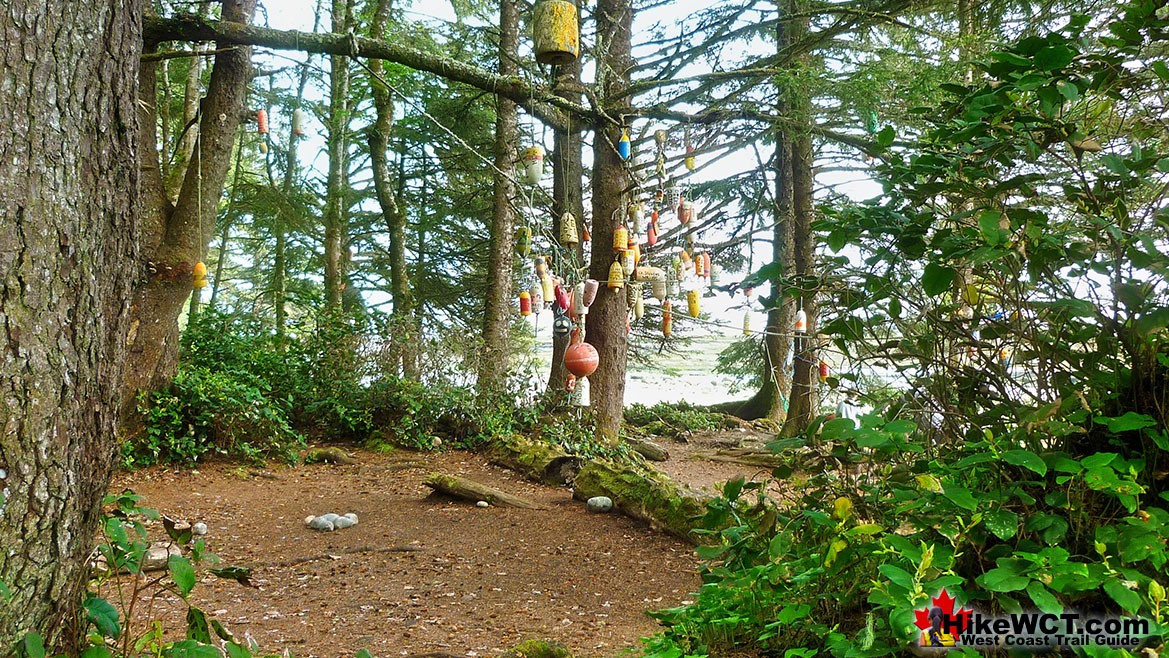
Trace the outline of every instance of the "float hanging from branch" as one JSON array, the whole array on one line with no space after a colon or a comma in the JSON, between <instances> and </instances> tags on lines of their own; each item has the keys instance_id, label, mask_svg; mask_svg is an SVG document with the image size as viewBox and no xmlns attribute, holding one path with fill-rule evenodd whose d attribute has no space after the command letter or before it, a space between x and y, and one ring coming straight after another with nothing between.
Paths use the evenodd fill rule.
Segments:
<instances>
[{"instance_id":1,"label":"float hanging from branch","mask_svg":"<svg viewBox=\"0 0 1169 658\"><path fill-rule=\"evenodd\" d=\"M529 288L529 294L533 308L538 312L543 309L544 299L542 285L538 282L533 282Z\"/></svg>"},{"instance_id":2,"label":"float hanging from branch","mask_svg":"<svg viewBox=\"0 0 1169 658\"><path fill-rule=\"evenodd\" d=\"M572 323L566 315L562 314L557 314L553 323L553 334L557 337L562 337L568 335L572 327Z\"/></svg>"},{"instance_id":3,"label":"float hanging from branch","mask_svg":"<svg viewBox=\"0 0 1169 658\"><path fill-rule=\"evenodd\" d=\"M628 160L631 156L631 143L627 128L622 127L622 134L618 143L618 153L622 160Z\"/></svg>"},{"instance_id":4,"label":"float hanging from branch","mask_svg":"<svg viewBox=\"0 0 1169 658\"><path fill-rule=\"evenodd\" d=\"M628 241L629 237L627 229L624 225L620 225L614 230L613 237L613 249L617 252L622 252L628 248Z\"/></svg>"},{"instance_id":5,"label":"float hanging from branch","mask_svg":"<svg viewBox=\"0 0 1169 658\"><path fill-rule=\"evenodd\" d=\"M304 110L297 108L292 115L292 134L298 136L305 136L305 131L307 119L307 114Z\"/></svg>"},{"instance_id":6,"label":"float hanging from branch","mask_svg":"<svg viewBox=\"0 0 1169 658\"><path fill-rule=\"evenodd\" d=\"M519 256L526 257L530 252L532 232L529 227L525 226L517 229L516 238L516 251Z\"/></svg>"},{"instance_id":7,"label":"float hanging from branch","mask_svg":"<svg viewBox=\"0 0 1169 658\"><path fill-rule=\"evenodd\" d=\"M256 112L257 126L257 132L261 135L267 135L269 132L268 115L265 109L261 109Z\"/></svg>"},{"instance_id":8,"label":"float hanging from branch","mask_svg":"<svg viewBox=\"0 0 1169 658\"><path fill-rule=\"evenodd\" d=\"M532 314L532 301L530 293L527 291L522 291L519 296L519 307L521 316L526 317Z\"/></svg>"},{"instance_id":9,"label":"float hanging from branch","mask_svg":"<svg viewBox=\"0 0 1169 658\"><path fill-rule=\"evenodd\" d=\"M533 14L533 32L535 57L538 63L560 66L571 64L578 58L580 49L579 28L576 4L567 0L539 0L535 6Z\"/></svg>"},{"instance_id":10,"label":"float hanging from branch","mask_svg":"<svg viewBox=\"0 0 1169 658\"><path fill-rule=\"evenodd\" d=\"M543 170L545 154L543 147L538 145L525 149L520 156L524 166L524 182L530 185L538 185L543 175Z\"/></svg>"},{"instance_id":11,"label":"float hanging from branch","mask_svg":"<svg viewBox=\"0 0 1169 658\"><path fill-rule=\"evenodd\" d=\"M580 408L589 407L591 403L590 394L590 384L588 378L584 377L577 380L573 393L572 400L573 405Z\"/></svg>"},{"instance_id":12,"label":"float hanging from branch","mask_svg":"<svg viewBox=\"0 0 1169 658\"><path fill-rule=\"evenodd\" d=\"M592 374L597 368L599 364L599 355L594 346L581 340L579 328L573 332L572 341L565 353L564 361L566 369L578 378L582 378Z\"/></svg>"},{"instance_id":13,"label":"float hanging from branch","mask_svg":"<svg viewBox=\"0 0 1169 658\"><path fill-rule=\"evenodd\" d=\"M575 247L579 242L579 238L575 216L571 212L567 211L561 216L560 237L561 244L571 249Z\"/></svg>"},{"instance_id":14,"label":"float hanging from branch","mask_svg":"<svg viewBox=\"0 0 1169 658\"><path fill-rule=\"evenodd\" d=\"M619 257L614 261L610 267L607 285L609 289L614 290L623 288L625 276L624 269Z\"/></svg>"},{"instance_id":15,"label":"float hanging from branch","mask_svg":"<svg viewBox=\"0 0 1169 658\"><path fill-rule=\"evenodd\" d=\"M672 331L672 320L671 303L669 299L667 299L662 302L663 315L662 316L662 333L665 338L670 338Z\"/></svg>"},{"instance_id":16,"label":"float hanging from branch","mask_svg":"<svg viewBox=\"0 0 1169 658\"><path fill-rule=\"evenodd\" d=\"M194 266L192 271L193 277L193 288L196 290L200 290L208 285L206 278L207 273L207 269L205 265L202 261L198 261Z\"/></svg>"},{"instance_id":17,"label":"float hanging from branch","mask_svg":"<svg viewBox=\"0 0 1169 658\"><path fill-rule=\"evenodd\" d=\"M799 309L796 314L795 319L795 327L794 325L795 332L802 333L807 333L807 315L803 309Z\"/></svg>"}]
</instances>

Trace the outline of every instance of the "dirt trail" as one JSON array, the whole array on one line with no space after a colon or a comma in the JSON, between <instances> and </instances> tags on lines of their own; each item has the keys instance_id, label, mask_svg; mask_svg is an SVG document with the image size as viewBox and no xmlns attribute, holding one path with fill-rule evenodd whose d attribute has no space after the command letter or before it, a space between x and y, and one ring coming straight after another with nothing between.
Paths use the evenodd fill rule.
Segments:
<instances>
[{"instance_id":1,"label":"dirt trail","mask_svg":"<svg viewBox=\"0 0 1169 658\"><path fill-rule=\"evenodd\" d=\"M197 471L152 469L118 475L110 491L130 488L146 497L142 504L175 517L208 523L207 547L229 565L269 565L325 553L335 556L287 567L257 567L251 589L202 571L193 597L238 636L251 636L264 651L299 656L350 656L363 647L380 657L439 651L459 656L494 656L524 639L536 637L560 640L581 656L615 656L658 628L644 611L679 605L699 586L691 547L638 525L623 516L588 514L567 489L537 486L470 453L391 456L360 452L358 465L269 469L272 478L247 474L249 469L233 465L203 465ZM462 475L542 503L548 510L478 508L474 504L433 497L420 481L432 470ZM321 534L304 527L305 515L356 512L357 527ZM161 601L166 628L181 628L184 610L174 599ZM413 545L424 550L400 553L343 553L346 549ZM161 537L161 527L151 526L151 538Z\"/></svg>"}]
</instances>

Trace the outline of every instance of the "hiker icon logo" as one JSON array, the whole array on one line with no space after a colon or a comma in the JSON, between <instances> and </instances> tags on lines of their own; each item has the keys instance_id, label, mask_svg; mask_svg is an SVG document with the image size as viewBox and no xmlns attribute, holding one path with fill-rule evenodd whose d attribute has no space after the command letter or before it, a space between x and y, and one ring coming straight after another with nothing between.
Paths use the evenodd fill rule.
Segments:
<instances>
[{"instance_id":1,"label":"hiker icon logo","mask_svg":"<svg viewBox=\"0 0 1169 658\"><path fill-rule=\"evenodd\" d=\"M914 610L916 626L922 630L918 640L918 646L926 648L942 648L953 647L959 644L960 633L965 630L969 624L971 611L961 607L955 612L955 601L944 588L939 596L931 597L931 606Z\"/></svg>"}]
</instances>

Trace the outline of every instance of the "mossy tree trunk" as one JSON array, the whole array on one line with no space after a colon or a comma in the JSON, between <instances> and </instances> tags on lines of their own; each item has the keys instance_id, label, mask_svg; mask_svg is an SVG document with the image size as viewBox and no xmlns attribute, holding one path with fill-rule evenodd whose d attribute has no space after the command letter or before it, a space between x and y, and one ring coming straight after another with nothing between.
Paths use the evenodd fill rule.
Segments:
<instances>
[{"instance_id":1,"label":"mossy tree trunk","mask_svg":"<svg viewBox=\"0 0 1169 658\"><path fill-rule=\"evenodd\" d=\"M12 598L0 605L0 652L6 654L29 629L51 638L68 629L85 581L83 573L116 452L117 422L131 292L137 269L137 206L139 191L136 132L140 121L137 92L143 2L75 2L68 0L9 3L0 15L0 88L0 226L0 380L0 578Z\"/></svg>"},{"instance_id":2,"label":"mossy tree trunk","mask_svg":"<svg viewBox=\"0 0 1169 658\"><path fill-rule=\"evenodd\" d=\"M327 149L329 159L324 217L324 278L326 309L339 310L341 305L348 249L348 203L347 196L348 140L350 110L349 103L350 61L346 55L331 55L330 60L330 90L329 115L326 124L328 135ZM332 0L331 28L334 33L346 33L352 24L352 12L349 0Z\"/></svg>"}]
</instances>

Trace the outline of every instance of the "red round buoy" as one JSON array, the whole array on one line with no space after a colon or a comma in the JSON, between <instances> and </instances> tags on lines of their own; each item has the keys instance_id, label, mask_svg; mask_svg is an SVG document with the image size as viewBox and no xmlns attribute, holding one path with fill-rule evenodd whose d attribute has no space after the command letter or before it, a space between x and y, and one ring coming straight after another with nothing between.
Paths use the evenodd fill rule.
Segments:
<instances>
[{"instance_id":1,"label":"red round buoy","mask_svg":"<svg viewBox=\"0 0 1169 658\"><path fill-rule=\"evenodd\" d=\"M588 343L581 342L569 346L565 353L565 365L567 370L578 378L590 376L599 366L599 356L595 347Z\"/></svg>"}]
</instances>

